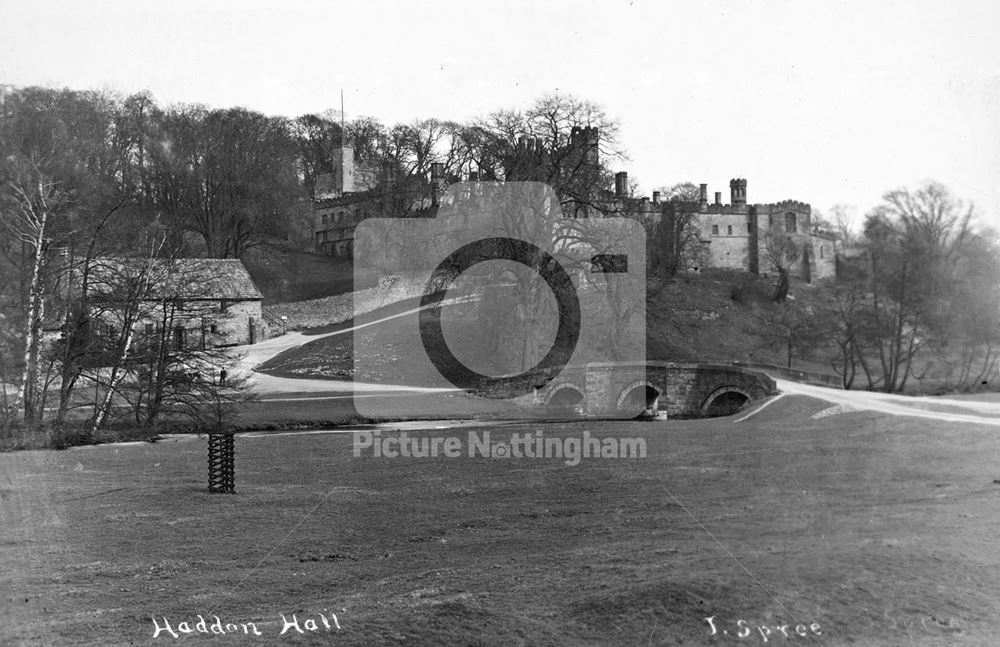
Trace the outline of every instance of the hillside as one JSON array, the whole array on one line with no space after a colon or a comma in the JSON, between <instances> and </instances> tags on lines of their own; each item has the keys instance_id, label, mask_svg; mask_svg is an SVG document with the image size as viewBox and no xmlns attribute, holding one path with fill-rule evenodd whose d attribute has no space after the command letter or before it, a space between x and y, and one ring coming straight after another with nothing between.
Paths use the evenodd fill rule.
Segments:
<instances>
[{"instance_id":1,"label":"hillside","mask_svg":"<svg viewBox=\"0 0 1000 647\"><path fill-rule=\"evenodd\" d=\"M332 296L352 291L355 287L351 261L299 250L286 243L277 242L249 250L242 259L255 282L263 294L265 305L306 300Z\"/></svg>"},{"instance_id":2,"label":"hillside","mask_svg":"<svg viewBox=\"0 0 1000 647\"><path fill-rule=\"evenodd\" d=\"M735 360L787 365L787 357L784 349L767 347L767 341L759 334L764 321L782 308L771 301L774 279L728 270L708 270L702 273L677 276L647 301L647 355L653 360ZM829 284L808 284L792 278L788 301L813 312L818 321L832 308ZM793 368L832 373L828 359L837 349L831 344L819 344L806 357L793 354Z\"/></svg>"},{"instance_id":3,"label":"hillside","mask_svg":"<svg viewBox=\"0 0 1000 647\"><path fill-rule=\"evenodd\" d=\"M756 277L746 273L727 270L707 270L700 274L681 275L666 283L647 303L647 354L651 359L674 360L702 359L752 361L785 366L787 359L784 350L764 347L764 341L752 329L761 327L759 319L779 308L769 300L773 289L773 278ZM324 317L340 311L323 299L351 292L355 288L351 261L298 250L279 242L251 250L242 259L263 295L265 305L296 303L297 311L289 314L292 328L312 327ZM792 278L789 300L821 314L831 307L828 285L811 285ZM835 356L836 348L829 344L816 347L810 357L792 356L794 368L830 373L829 358ZM377 282L373 277L361 283L373 287ZM308 317L310 307L318 311ZM317 300L315 304L301 303L310 300ZM325 323L341 323L337 319Z\"/></svg>"},{"instance_id":4,"label":"hillside","mask_svg":"<svg viewBox=\"0 0 1000 647\"><path fill-rule=\"evenodd\" d=\"M762 338L757 334L760 327L759 319L781 307L770 302L771 287L769 279L731 271L714 271L706 274L680 277L668 283L647 302L647 357L656 360L694 360L754 362L785 365L787 360L783 350L765 347ZM351 334L318 339L282 353L262 364L261 371L275 376L341 379L355 377L353 356L354 344ZM388 356L366 362L364 371L358 378L364 381L395 383L421 383L406 378L411 369ZM356 321L350 320L338 324L306 329L305 333L327 333L393 316L418 304L415 298L373 310ZM823 288L793 281L790 299L821 314L828 306L828 292ZM832 373L826 357L832 357L836 349L819 345L809 357L792 357L795 369ZM409 347L413 333L409 322L394 318L379 325L389 329L386 349ZM316 308L323 307L323 302L316 301ZM738 287L739 294L734 295L734 286Z\"/></svg>"},{"instance_id":5,"label":"hillside","mask_svg":"<svg viewBox=\"0 0 1000 647\"><path fill-rule=\"evenodd\" d=\"M652 360L681 361L734 361L782 366L788 365L788 350L782 341L782 315L788 308L772 301L775 278L734 271L713 269L699 274L682 274L663 284L647 300L646 356ZM343 307L332 307L330 300L315 297L347 293L353 288L349 262L300 252L270 250L248 264L252 274L263 277L262 288L268 303L292 301L284 295L295 295L316 300L296 303L281 314L288 314L291 327L311 332L327 332L330 324L344 323ZM792 278L787 304L795 311L808 313L809 324L816 332L811 340L801 342L792 350L792 369L829 375L837 382L831 363L840 353L831 335L821 329L835 322L836 314L831 282L806 283ZM318 341L285 352L266 363L265 372L288 377L322 377L338 379L353 374L352 341L350 335ZM949 376L962 345L939 344L924 350L914 363L914 377L906 384L906 393L943 393L953 390L954 378ZM404 302L369 308L363 321L375 321L414 304ZM858 374L853 388L867 388L865 376ZM979 385L978 390L996 388L994 384ZM383 376L371 374L367 378L377 381Z\"/></svg>"}]
</instances>

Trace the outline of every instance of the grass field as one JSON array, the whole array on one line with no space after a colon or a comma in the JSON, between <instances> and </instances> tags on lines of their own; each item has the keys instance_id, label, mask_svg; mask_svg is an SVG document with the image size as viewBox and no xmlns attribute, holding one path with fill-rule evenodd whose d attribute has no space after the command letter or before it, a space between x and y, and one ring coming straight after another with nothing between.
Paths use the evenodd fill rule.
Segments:
<instances>
[{"instance_id":1,"label":"grass field","mask_svg":"<svg viewBox=\"0 0 1000 647\"><path fill-rule=\"evenodd\" d=\"M770 644L871 645L995 645L1000 611L1000 471L995 428L856 412L812 420L811 414L829 405L805 397L787 396L748 420L609 422L487 427L496 439L538 429L548 437L642 436L648 445L645 459L586 459L574 467L554 459L352 457L350 434L250 434L237 438L237 494L206 494L205 440L194 436L146 443L0 455L0 554L3 560L0 642L7 644L109 645L174 641L164 632L153 642L153 617L195 630L200 615L239 628L254 622L262 637L179 633L185 644L632 645ZM312 618L318 632L278 634L293 612L301 627ZM441 429L410 435L466 437L467 429Z\"/></svg>"}]
</instances>

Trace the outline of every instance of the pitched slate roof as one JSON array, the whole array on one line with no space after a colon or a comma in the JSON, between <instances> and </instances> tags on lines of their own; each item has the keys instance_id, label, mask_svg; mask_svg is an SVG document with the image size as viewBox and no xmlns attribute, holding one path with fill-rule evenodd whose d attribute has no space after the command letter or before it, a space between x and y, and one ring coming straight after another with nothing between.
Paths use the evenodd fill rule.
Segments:
<instances>
[{"instance_id":1,"label":"pitched slate roof","mask_svg":"<svg viewBox=\"0 0 1000 647\"><path fill-rule=\"evenodd\" d=\"M102 284L112 286L115 277L129 276L138 277L148 262L148 274L154 278L154 287L148 297L152 299L170 298L212 300L220 299L233 300L262 300L263 296L255 284L242 261L237 259L182 258L178 259L155 259L120 257L95 258L91 270L93 282L96 288Z\"/></svg>"}]
</instances>

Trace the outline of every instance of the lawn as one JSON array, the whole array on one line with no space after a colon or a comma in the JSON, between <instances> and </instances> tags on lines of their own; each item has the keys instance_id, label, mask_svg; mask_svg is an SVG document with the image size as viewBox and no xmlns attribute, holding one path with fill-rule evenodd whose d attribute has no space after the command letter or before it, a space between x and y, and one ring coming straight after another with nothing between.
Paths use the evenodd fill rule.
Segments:
<instances>
[{"instance_id":1,"label":"lawn","mask_svg":"<svg viewBox=\"0 0 1000 647\"><path fill-rule=\"evenodd\" d=\"M109 645L174 641L164 632L153 642L153 618L194 629L201 617L240 629L252 622L262 637L180 635L185 644L638 645L771 644L872 645L994 645L1000 613L1000 476L995 428L856 412L812 420L825 403L789 395L743 423L725 419L642 422L586 422L408 432L417 436L458 436L490 430L494 440L536 430L549 437L644 437L648 451L644 459L586 459L572 467L560 459L404 458L353 457L350 434L248 434L237 438L237 494L207 495L205 440L191 436L146 443L0 455L0 554L3 560L0 642L7 644ZM278 632L293 613L305 634Z\"/></svg>"}]
</instances>

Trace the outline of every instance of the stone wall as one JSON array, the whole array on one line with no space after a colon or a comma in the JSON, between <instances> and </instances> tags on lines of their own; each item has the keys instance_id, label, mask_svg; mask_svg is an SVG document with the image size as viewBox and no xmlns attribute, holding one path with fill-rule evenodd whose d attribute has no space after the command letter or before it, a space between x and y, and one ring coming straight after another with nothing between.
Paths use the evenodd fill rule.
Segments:
<instances>
[{"instance_id":1,"label":"stone wall","mask_svg":"<svg viewBox=\"0 0 1000 647\"><path fill-rule=\"evenodd\" d=\"M734 387L745 393L751 401L761 399L776 392L774 380L762 373L733 366L697 364L670 364L664 363L660 366L650 366L649 373L654 383L663 385L664 389L661 393L661 409L665 410L670 417L689 417L702 415L702 409L710 395L717 390L724 387Z\"/></svg>"},{"instance_id":2,"label":"stone wall","mask_svg":"<svg viewBox=\"0 0 1000 647\"><path fill-rule=\"evenodd\" d=\"M251 325L254 326L253 342L258 342L269 337L269 331L262 319L261 300L252 300L229 302L224 311L220 301L208 300L188 303L175 317L175 326L184 328L185 343L190 346L197 346L201 344L203 334L206 347L210 347L247 344L251 342ZM138 328L141 332L146 323L157 326L160 320L156 317L140 321Z\"/></svg>"},{"instance_id":3,"label":"stone wall","mask_svg":"<svg viewBox=\"0 0 1000 647\"><path fill-rule=\"evenodd\" d=\"M812 279L815 280L835 277L836 271L836 252L835 241L824 236L811 235L813 252L811 256L812 268Z\"/></svg>"},{"instance_id":4,"label":"stone wall","mask_svg":"<svg viewBox=\"0 0 1000 647\"><path fill-rule=\"evenodd\" d=\"M263 320L260 300L227 301L227 306L224 311L220 300L199 299L182 302L177 310L170 313L172 321L168 335L173 344L179 327L183 332L183 342L187 347L196 348L203 344L207 347L242 345L251 343L251 325L254 329L253 341L258 342L270 337L270 330ZM141 343L159 334L164 315L161 304L147 303L143 314L134 322L135 342ZM121 311L109 309L98 316L98 333L111 334L102 328L110 326L119 330L122 325Z\"/></svg>"},{"instance_id":5,"label":"stone wall","mask_svg":"<svg viewBox=\"0 0 1000 647\"><path fill-rule=\"evenodd\" d=\"M276 304L268 306L268 312L278 317L287 317L286 323L290 330L306 328L341 322L351 318L356 314L363 314L402 300L419 296L423 293L425 283L405 277L389 276L380 279L378 286L350 293L304 301Z\"/></svg>"},{"instance_id":6,"label":"stone wall","mask_svg":"<svg viewBox=\"0 0 1000 647\"><path fill-rule=\"evenodd\" d=\"M220 311L213 320L217 331L215 335L209 335L208 339L213 345L232 344L247 344L251 342L251 326L255 328L253 341L258 342L268 337L267 330L262 320L261 301L239 301L228 305L225 312Z\"/></svg>"},{"instance_id":7,"label":"stone wall","mask_svg":"<svg viewBox=\"0 0 1000 647\"><path fill-rule=\"evenodd\" d=\"M749 252L749 237L745 232L746 227L745 222L742 226L744 233L739 235L726 235L726 227L720 227L720 234L710 236L711 241L708 246L709 252L709 267L747 271L750 265Z\"/></svg>"}]
</instances>

